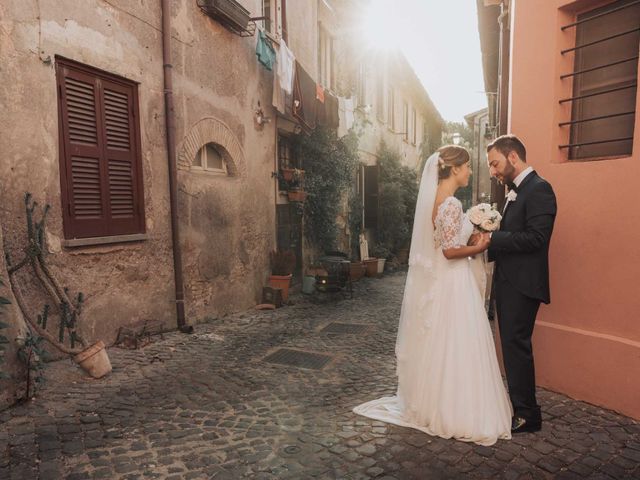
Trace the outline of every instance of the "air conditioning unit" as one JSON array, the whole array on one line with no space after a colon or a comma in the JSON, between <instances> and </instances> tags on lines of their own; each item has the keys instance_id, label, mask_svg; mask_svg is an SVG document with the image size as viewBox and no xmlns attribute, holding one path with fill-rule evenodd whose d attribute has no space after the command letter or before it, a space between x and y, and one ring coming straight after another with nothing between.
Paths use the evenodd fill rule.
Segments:
<instances>
[{"instance_id":1,"label":"air conditioning unit","mask_svg":"<svg viewBox=\"0 0 640 480\"><path fill-rule=\"evenodd\" d=\"M251 19L249 11L247 10L235 0L197 0L197 4L203 12L212 18L218 21L228 29L237 34L243 36L248 34L249 26Z\"/></svg>"}]
</instances>

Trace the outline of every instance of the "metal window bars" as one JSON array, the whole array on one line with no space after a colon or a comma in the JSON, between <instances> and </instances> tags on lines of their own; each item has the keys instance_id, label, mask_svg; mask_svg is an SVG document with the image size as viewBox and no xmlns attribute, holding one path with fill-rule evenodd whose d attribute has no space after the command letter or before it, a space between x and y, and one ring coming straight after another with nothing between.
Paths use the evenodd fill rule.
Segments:
<instances>
[{"instance_id":1,"label":"metal window bars","mask_svg":"<svg viewBox=\"0 0 640 480\"><path fill-rule=\"evenodd\" d=\"M578 75L594 71L625 63L635 60L637 60L640 56L636 55L636 56L617 61L602 65L600 65L586 69L575 71L571 73L565 74L560 76L561 80L569 77Z\"/></svg>"},{"instance_id":2,"label":"metal window bars","mask_svg":"<svg viewBox=\"0 0 640 480\"><path fill-rule=\"evenodd\" d=\"M562 56L563 55L569 52L574 51L605 42L606 41L630 34L635 32L640 31L640 28L633 29L618 33L590 42L567 49L561 51Z\"/></svg>"},{"instance_id":3,"label":"metal window bars","mask_svg":"<svg viewBox=\"0 0 640 480\"><path fill-rule=\"evenodd\" d=\"M627 35L640 31L640 27L612 34L611 35L567 49L561 50L562 55L615 39ZM572 23L561 27L562 31L611 14L636 5L640 4L640 0L637 0L601 13L585 18L576 21ZM636 60L637 61L640 56L636 56L581 70L577 70L560 76L561 80L596 71ZM630 84L591 93L577 95L559 100L559 104L601 95L604 95L631 88L637 88L637 81ZM593 121L630 115L635 115L635 108L634 110L604 115L598 115L593 117L572 119L569 121L560 122L558 127L572 126L576 124ZM633 136L629 137L625 137L581 142L577 142L559 145L560 149L627 141L633 140Z\"/></svg>"},{"instance_id":4,"label":"metal window bars","mask_svg":"<svg viewBox=\"0 0 640 480\"><path fill-rule=\"evenodd\" d=\"M634 83L627 85L597 92L570 97L559 100L560 104L575 100L606 94L635 87L638 85L635 81Z\"/></svg>"},{"instance_id":5,"label":"metal window bars","mask_svg":"<svg viewBox=\"0 0 640 480\"><path fill-rule=\"evenodd\" d=\"M616 12L640 3L640 0L635 1L608 11L600 13L584 19L575 22L561 27L562 31L593 20Z\"/></svg>"},{"instance_id":6,"label":"metal window bars","mask_svg":"<svg viewBox=\"0 0 640 480\"><path fill-rule=\"evenodd\" d=\"M622 138L612 139L593 141L589 142L583 142L560 145L559 148L569 148L581 146L593 145L607 143L619 142L633 140L634 137L626 137Z\"/></svg>"}]
</instances>

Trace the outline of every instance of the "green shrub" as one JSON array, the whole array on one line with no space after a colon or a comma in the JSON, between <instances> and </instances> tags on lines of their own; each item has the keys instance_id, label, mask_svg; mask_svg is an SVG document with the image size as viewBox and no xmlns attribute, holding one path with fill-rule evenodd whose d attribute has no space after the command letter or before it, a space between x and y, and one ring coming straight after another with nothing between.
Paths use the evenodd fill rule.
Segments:
<instances>
[{"instance_id":1,"label":"green shrub","mask_svg":"<svg viewBox=\"0 0 640 480\"><path fill-rule=\"evenodd\" d=\"M378 150L378 163L380 167L379 180L379 223L377 235L378 244L394 254L400 249L408 246L411 238L418 191L417 173L408 167L401 164L401 158L399 152L391 149L382 141Z\"/></svg>"},{"instance_id":2,"label":"green shrub","mask_svg":"<svg viewBox=\"0 0 640 480\"><path fill-rule=\"evenodd\" d=\"M338 231L336 219L342 209L343 198L353 184L355 174L358 163L358 156L357 152L358 140L356 133L352 131L340 139L334 130L318 126L310 135L298 135L293 143L305 171L305 189L307 196L304 206L304 213L305 235L313 247L321 251L328 251L335 250L337 245Z\"/></svg>"}]
</instances>

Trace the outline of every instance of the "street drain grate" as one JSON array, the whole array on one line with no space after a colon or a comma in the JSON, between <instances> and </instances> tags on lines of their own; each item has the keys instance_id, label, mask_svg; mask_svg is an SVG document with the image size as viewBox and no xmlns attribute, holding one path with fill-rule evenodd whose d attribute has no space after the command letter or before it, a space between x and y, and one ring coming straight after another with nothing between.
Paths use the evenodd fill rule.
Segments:
<instances>
[{"instance_id":1,"label":"street drain grate","mask_svg":"<svg viewBox=\"0 0 640 480\"><path fill-rule=\"evenodd\" d=\"M306 352L284 348L281 348L269 355L264 359L266 362L317 370L322 369L331 360L332 356L315 353Z\"/></svg>"},{"instance_id":2,"label":"street drain grate","mask_svg":"<svg viewBox=\"0 0 640 480\"><path fill-rule=\"evenodd\" d=\"M322 333L339 334L356 334L361 333L367 330L368 325L360 324L351 324L335 322L332 322L321 330Z\"/></svg>"}]
</instances>

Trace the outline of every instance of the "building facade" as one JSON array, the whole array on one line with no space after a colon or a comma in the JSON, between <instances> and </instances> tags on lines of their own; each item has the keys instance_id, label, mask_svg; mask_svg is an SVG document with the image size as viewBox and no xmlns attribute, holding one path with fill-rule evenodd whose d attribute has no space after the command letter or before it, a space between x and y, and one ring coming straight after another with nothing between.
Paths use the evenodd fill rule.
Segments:
<instances>
[{"instance_id":1,"label":"building facade","mask_svg":"<svg viewBox=\"0 0 640 480\"><path fill-rule=\"evenodd\" d=\"M152 319L166 329L175 329L177 296L171 218L169 160L177 166L176 210L186 323L191 324L257 304L269 270L269 251L275 247L275 204L274 193L275 123L258 123L258 112L271 110L273 74L256 60L256 36L240 37L203 12L196 1L178 0L150 5L95 0L87 2L4 2L0 8L3 21L1 56L5 81L0 92L0 103L6 106L0 136L3 152L0 224L4 233L4 250L17 261L26 245L25 192L30 192L40 205L50 204L46 227L47 260L51 270L73 295L81 291L85 298L80 331L88 341L114 342L119 328ZM170 19L170 49L173 84L175 149L168 159L163 47L163 14ZM27 272L17 273L10 283L26 295L31 317L39 313L46 299ZM245 0L241 5L254 17L264 16L262 0ZM314 14L316 1L298 2L293 14L304 17ZM313 51L314 36L298 41Z\"/></svg>"},{"instance_id":2,"label":"building facade","mask_svg":"<svg viewBox=\"0 0 640 480\"><path fill-rule=\"evenodd\" d=\"M363 229L369 241L374 241L378 220L378 159L381 142L400 155L401 164L415 171L417 181L425 159L440 146L444 121L435 107L428 94L403 54L396 51L387 52L364 52L358 65L356 95L352 102L348 103L342 113L345 119L353 118L353 122L358 123L361 134L359 145L359 156L362 165L357 187L361 193L363 212ZM345 128L350 126L349 120L340 123Z\"/></svg>"},{"instance_id":3,"label":"building facade","mask_svg":"<svg viewBox=\"0 0 640 480\"><path fill-rule=\"evenodd\" d=\"M0 222L4 249L11 261L0 269L6 287L0 293L14 302L5 312L10 318L12 340L25 332L24 314L34 320L48 300L46 292L27 268L8 276L27 248L27 224L24 197L28 191L39 206L50 205L45 228L47 262L51 271L74 298L80 291L85 298L79 332L89 341L114 342L121 327L134 328L142 322L152 321L165 330L208 320L258 304L270 271L269 252L276 248L294 249L298 260L296 272L300 276L308 252L297 207L279 186L278 175L283 167L304 168L302 159L293 159L289 146L293 136L306 134L318 124L346 133L338 109L355 97L354 68L345 59L354 47L346 26L358 18L353 2L342 0L244 0L221 2L202 0L167 0L154 2L10 0L1 4L0 60L4 66L0 102L5 108L0 123L0 144L3 148ZM292 92L285 92L276 60L286 45L292 59ZM414 127L414 135L400 144L407 152L407 163L416 166L423 127ZM2 405L17 397L18 382L1 381ZM428 97L413 75L414 111L421 109ZM220 16L213 3L233 6L231 17ZM25 297L26 311L16 308L12 290ZM7 368L17 377L21 376L16 361ZM6 358L16 359L13 344ZM38 221L41 210L38 206L33 214ZM372 136L364 144L377 145Z\"/></svg>"},{"instance_id":4,"label":"building facade","mask_svg":"<svg viewBox=\"0 0 640 480\"><path fill-rule=\"evenodd\" d=\"M540 308L533 337L537 379L540 385L592 403L610 408L640 419L640 386L637 379L640 368L640 329L636 320L640 310L640 300L635 293L640 254L635 246L640 240L640 217L634 203L635 180L640 172L640 136L636 135L638 119L637 96L640 5L629 1L556 0L547 2L516 1L479 1L481 36L484 41L485 77L490 85L500 85L497 97L501 99L496 118L505 118L510 132L519 136L527 146L527 161L553 185L558 201L558 211L550 252L551 304Z\"/></svg>"}]
</instances>

